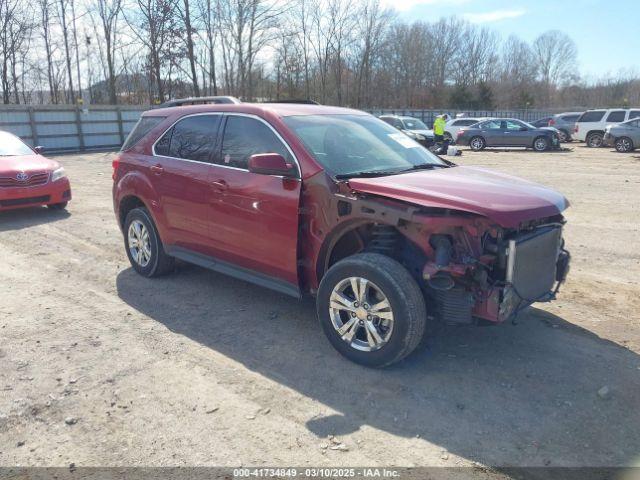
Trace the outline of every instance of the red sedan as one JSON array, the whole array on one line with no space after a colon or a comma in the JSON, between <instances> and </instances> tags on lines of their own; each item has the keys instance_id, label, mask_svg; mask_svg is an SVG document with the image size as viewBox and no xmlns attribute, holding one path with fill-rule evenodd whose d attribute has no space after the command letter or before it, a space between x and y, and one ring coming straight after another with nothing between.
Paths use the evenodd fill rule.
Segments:
<instances>
[{"instance_id":1,"label":"red sedan","mask_svg":"<svg viewBox=\"0 0 640 480\"><path fill-rule=\"evenodd\" d=\"M45 205L52 209L64 209L71 198L70 184L63 167L57 162L41 155L41 147L33 149L27 145L19 138L7 132L0 131L0 211L4 210L34 206Z\"/></svg>"}]
</instances>

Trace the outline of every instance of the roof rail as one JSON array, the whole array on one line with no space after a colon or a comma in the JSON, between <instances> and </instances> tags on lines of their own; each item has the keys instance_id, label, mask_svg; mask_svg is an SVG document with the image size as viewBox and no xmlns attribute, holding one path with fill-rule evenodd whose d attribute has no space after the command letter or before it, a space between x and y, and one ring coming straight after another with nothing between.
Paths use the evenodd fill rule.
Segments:
<instances>
[{"instance_id":1,"label":"roof rail","mask_svg":"<svg viewBox=\"0 0 640 480\"><path fill-rule=\"evenodd\" d=\"M212 104L238 104L243 103L235 97L231 96L208 96L206 97L192 97L180 99L170 100L159 105L160 108L173 107L186 105L205 104L211 103Z\"/></svg>"}]
</instances>

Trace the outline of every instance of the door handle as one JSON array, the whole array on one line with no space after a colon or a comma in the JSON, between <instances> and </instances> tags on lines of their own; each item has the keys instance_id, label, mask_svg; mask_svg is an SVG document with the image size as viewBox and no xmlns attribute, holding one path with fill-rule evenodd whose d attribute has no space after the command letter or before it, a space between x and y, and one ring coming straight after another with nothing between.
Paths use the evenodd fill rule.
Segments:
<instances>
[{"instance_id":1,"label":"door handle","mask_svg":"<svg viewBox=\"0 0 640 480\"><path fill-rule=\"evenodd\" d=\"M228 184L223 180L217 180L219 181L215 181L211 182L211 185L217 189L220 190L225 190L228 188Z\"/></svg>"},{"instance_id":2,"label":"door handle","mask_svg":"<svg viewBox=\"0 0 640 480\"><path fill-rule=\"evenodd\" d=\"M164 172L164 168L159 164L158 164L150 167L150 170L157 175L159 175L163 173Z\"/></svg>"}]
</instances>

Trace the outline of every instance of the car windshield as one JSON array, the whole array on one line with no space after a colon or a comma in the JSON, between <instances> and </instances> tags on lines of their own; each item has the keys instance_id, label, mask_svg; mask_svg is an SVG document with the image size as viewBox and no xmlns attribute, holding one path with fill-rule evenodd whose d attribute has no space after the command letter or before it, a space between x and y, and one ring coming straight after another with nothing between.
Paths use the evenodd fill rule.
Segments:
<instances>
[{"instance_id":1,"label":"car windshield","mask_svg":"<svg viewBox=\"0 0 640 480\"><path fill-rule=\"evenodd\" d=\"M25 144L17 137L11 134L4 132L0 132L0 157L14 156L25 155L32 155L34 152Z\"/></svg>"},{"instance_id":2,"label":"car windshield","mask_svg":"<svg viewBox=\"0 0 640 480\"><path fill-rule=\"evenodd\" d=\"M428 128L423 122L418 119L412 118L402 118L402 120L404 124L406 129L411 130L428 130Z\"/></svg>"},{"instance_id":3,"label":"car windshield","mask_svg":"<svg viewBox=\"0 0 640 480\"><path fill-rule=\"evenodd\" d=\"M412 139L377 118L366 115L309 115L284 117L285 124L298 136L309 152L331 175L342 177L355 176L363 173L384 175L397 173L418 168L443 167L448 165Z\"/></svg>"}]
</instances>

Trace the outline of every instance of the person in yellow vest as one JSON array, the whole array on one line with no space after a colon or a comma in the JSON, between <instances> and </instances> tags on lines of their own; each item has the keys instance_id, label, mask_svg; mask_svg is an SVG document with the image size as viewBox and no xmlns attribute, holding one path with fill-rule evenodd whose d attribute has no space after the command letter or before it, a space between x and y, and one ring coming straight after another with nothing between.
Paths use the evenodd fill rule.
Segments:
<instances>
[{"instance_id":1,"label":"person in yellow vest","mask_svg":"<svg viewBox=\"0 0 640 480\"><path fill-rule=\"evenodd\" d=\"M435 120L433 125L434 135L434 140L435 144L440 145L443 143L444 137L445 127L446 121L443 115L438 115Z\"/></svg>"}]
</instances>

